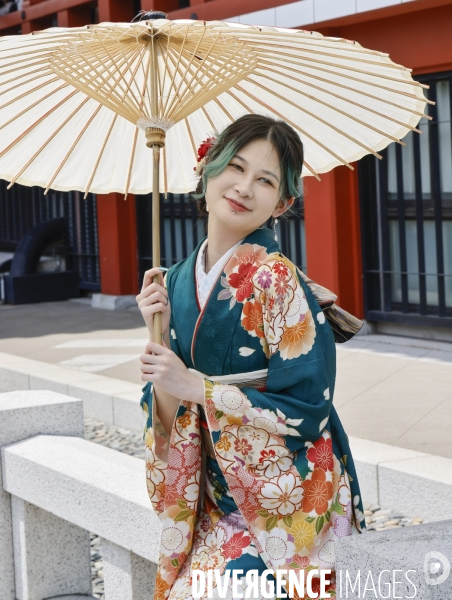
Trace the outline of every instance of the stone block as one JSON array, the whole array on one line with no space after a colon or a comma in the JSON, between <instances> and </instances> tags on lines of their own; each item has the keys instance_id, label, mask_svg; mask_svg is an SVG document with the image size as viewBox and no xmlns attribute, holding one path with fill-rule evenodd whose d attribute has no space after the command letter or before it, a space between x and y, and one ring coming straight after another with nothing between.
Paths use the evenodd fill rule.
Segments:
<instances>
[{"instance_id":1,"label":"stone block","mask_svg":"<svg viewBox=\"0 0 452 600\"><path fill-rule=\"evenodd\" d=\"M21 373L16 371L10 367L3 365L0 368L0 392L6 392L18 390L29 390L29 377L27 373Z\"/></svg>"},{"instance_id":2,"label":"stone block","mask_svg":"<svg viewBox=\"0 0 452 600\"><path fill-rule=\"evenodd\" d=\"M37 363L36 368L29 372L29 383L30 389L38 390L39 389L47 389L64 394L68 394L68 388L69 384L76 385L93 379L93 374L64 367L54 364L44 363L41 361L33 361Z\"/></svg>"},{"instance_id":3,"label":"stone block","mask_svg":"<svg viewBox=\"0 0 452 600\"><path fill-rule=\"evenodd\" d=\"M118 379L35 360L27 359L6 353L0 353L0 391L6 392L24 389L43 390L50 390L54 392L80 398L83 402L85 416L129 429L136 430L141 430L141 419L140 408L136 409L142 394L142 385Z\"/></svg>"},{"instance_id":4,"label":"stone block","mask_svg":"<svg viewBox=\"0 0 452 600\"><path fill-rule=\"evenodd\" d=\"M106 423L112 424L129 429L137 429L141 428L139 402L142 394L140 385L125 381L99 375L95 376L91 375L91 379L68 385L68 393L83 400L85 417L101 420Z\"/></svg>"},{"instance_id":5,"label":"stone block","mask_svg":"<svg viewBox=\"0 0 452 600\"><path fill-rule=\"evenodd\" d=\"M23 366L23 359L21 357L7 353L0 352L0 392L6 392L18 390L24 390L29 389L29 380L28 373L24 370L20 368Z\"/></svg>"},{"instance_id":6,"label":"stone block","mask_svg":"<svg viewBox=\"0 0 452 600\"><path fill-rule=\"evenodd\" d=\"M91 304L92 308L96 308L110 310L127 309L132 307L136 307L137 303L136 300L136 296L130 295L124 295L120 296L103 294L99 293L92 294L92 302Z\"/></svg>"},{"instance_id":7,"label":"stone block","mask_svg":"<svg viewBox=\"0 0 452 600\"><path fill-rule=\"evenodd\" d=\"M105 597L109 600L148 600L153 596L156 571L157 565L107 540L102 540L104 581Z\"/></svg>"},{"instance_id":8,"label":"stone block","mask_svg":"<svg viewBox=\"0 0 452 600\"><path fill-rule=\"evenodd\" d=\"M95 600L97 599L93 596L89 595L66 595L62 596L58 596L44 599L47 600Z\"/></svg>"},{"instance_id":9,"label":"stone block","mask_svg":"<svg viewBox=\"0 0 452 600\"><path fill-rule=\"evenodd\" d=\"M20 391L8 392L0 394L0 447L41 434L51 434L84 437L83 407L80 400L50 391L38 390L24 390Z\"/></svg>"},{"instance_id":10,"label":"stone block","mask_svg":"<svg viewBox=\"0 0 452 600\"><path fill-rule=\"evenodd\" d=\"M86 417L103 421L109 424L114 424L113 416L112 385L115 382L106 377L94 376L91 373L91 379L88 381L74 383L68 385L68 395L78 397L83 401L84 413Z\"/></svg>"},{"instance_id":11,"label":"stone block","mask_svg":"<svg viewBox=\"0 0 452 600\"><path fill-rule=\"evenodd\" d=\"M89 595L66 595L62 596L60 596L48 598L44 599L46 600L95 600L97 599L93 596Z\"/></svg>"},{"instance_id":12,"label":"stone block","mask_svg":"<svg viewBox=\"0 0 452 600\"><path fill-rule=\"evenodd\" d=\"M364 502L369 502L373 504L381 504L379 478L379 465L384 462L386 463L394 461L395 466L400 461L424 456L422 453L389 445L350 436L349 441L357 472L362 497ZM397 497L392 497L389 506L400 509L397 503Z\"/></svg>"},{"instance_id":13,"label":"stone block","mask_svg":"<svg viewBox=\"0 0 452 600\"><path fill-rule=\"evenodd\" d=\"M17 600L39 600L63 594L89 594L92 590L90 560L90 537L88 532L15 496L11 496L12 514L16 594Z\"/></svg>"},{"instance_id":14,"label":"stone block","mask_svg":"<svg viewBox=\"0 0 452 600\"><path fill-rule=\"evenodd\" d=\"M450 564L452 560L452 521L448 520L428 524L342 538L335 545L336 554L337 588L338 597L354 599L366 597L379 598L416 598L416 600L444 600L452 598L452 577L450 573Z\"/></svg>"},{"instance_id":15,"label":"stone block","mask_svg":"<svg viewBox=\"0 0 452 600\"><path fill-rule=\"evenodd\" d=\"M142 411L140 406L140 402L142 395L142 385L134 385L135 389L128 392L124 392L113 395L113 412L114 424L119 427L135 431L142 431Z\"/></svg>"},{"instance_id":16,"label":"stone block","mask_svg":"<svg viewBox=\"0 0 452 600\"><path fill-rule=\"evenodd\" d=\"M383 462L379 465L379 502L381 506L393 506L409 517L422 516L430 521L452 519L452 459L439 456L415 454L419 456L402 460Z\"/></svg>"},{"instance_id":17,"label":"stone block","mask_svg":"<svg viewBox=\"0 0 452 600\"><path fill-rule=\"evenodd\" d=\"M2 478L0 473L0 567L0 597L3 600L15 600L14 563L12 529L11 506L10 495L5 492L2 488Z\"/></svg>"},{"instance_id":18,"label":"stone block","mask_svg":"<svg viewBox=\"0 0 452 600\"><path fill-rule=\"evenodd\" d=\"M157 562L159 541L161 528L160 521L152 510L146 489L144 461L88 441L74 437L38 436L3 449L4 486L7 491L12 494L82 528L92 532L152 562Z\"/></svg>"},{"instance_id":19,"label":"stone block","mask_svg":"<svg viewBox=\"0 0 452 600\"><path fill-rule=\"evenodd\" d=\"M81 437L84 433L82 401L48 391L32 391L24 390L4 393L0 394L0 448L38 434L60 434ZM15 600L14 568L13 555L13 543L10 496L4 489L4 480L2 466L0 465L0 600ZM9 361L7 354L5 363Z\"/></svg>"}]
</instances>

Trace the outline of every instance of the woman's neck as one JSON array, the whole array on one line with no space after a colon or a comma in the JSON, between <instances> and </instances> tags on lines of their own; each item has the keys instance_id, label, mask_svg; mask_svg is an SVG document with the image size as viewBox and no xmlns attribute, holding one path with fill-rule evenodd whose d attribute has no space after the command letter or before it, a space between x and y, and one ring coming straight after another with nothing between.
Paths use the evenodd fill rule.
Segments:
<instances>
[{"instance_id":1,"label":"woman's neck","mask_svg":"<svg viewBox=\"0 0 452 600\"><path fill-rule=\"evenodd\" d=\"M246 233L237 231L231 231L226 229L219 224L217 226L209 220L208 225L207 246L205 258L206 273L208 273L212 267L224 254L247 235Z\"/></svg>"}]
</instances>

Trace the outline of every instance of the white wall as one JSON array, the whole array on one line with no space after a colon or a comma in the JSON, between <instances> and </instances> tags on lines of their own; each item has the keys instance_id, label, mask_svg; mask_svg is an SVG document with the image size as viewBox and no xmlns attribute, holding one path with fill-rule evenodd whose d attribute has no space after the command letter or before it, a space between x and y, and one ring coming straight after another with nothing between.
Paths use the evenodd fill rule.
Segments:
<instances>
[{"instance_id":1,"label":"white wall","mask_svg":"<svg viewBox=\"0 0 452 600\"><path fill-rule=\"evenodd\" d=\"M242 24L287 27L298 27L350 15L404 3L417 0L299 0L299 1L284 5L224 19L226 21L244 23Z\"/></svg>"}]
</instances>

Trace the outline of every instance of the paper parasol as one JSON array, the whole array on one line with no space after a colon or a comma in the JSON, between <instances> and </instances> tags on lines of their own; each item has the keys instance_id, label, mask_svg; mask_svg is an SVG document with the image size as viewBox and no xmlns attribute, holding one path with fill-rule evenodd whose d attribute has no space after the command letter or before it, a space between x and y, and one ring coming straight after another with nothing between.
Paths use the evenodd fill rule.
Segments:
<instances>
[{"instance_id":1,"label":"paper parasol","mask_svg":"<svg viewBox=\"0 0 452 600\"><path fill-rule=\"evenodd\" d=\"M199 142L245 113L261 113L286 120L300 134L305 150L304 176L318 176L339 165L347 165L370 153L379 156L377 152L416 128L426 105L422 84L413 81L409 70L392 62L386 54L362 48L358 43L299 30L189 20L171 21L156 12L151 19L134 23L105 23L79 28L55 28L22 36L0 38L0 177L11 182L66 191L136 194L167 192L182 193L195 189L194 169ZM159 201L153 203L153 266L160 265Z\"/></svg>"}]
</instances>

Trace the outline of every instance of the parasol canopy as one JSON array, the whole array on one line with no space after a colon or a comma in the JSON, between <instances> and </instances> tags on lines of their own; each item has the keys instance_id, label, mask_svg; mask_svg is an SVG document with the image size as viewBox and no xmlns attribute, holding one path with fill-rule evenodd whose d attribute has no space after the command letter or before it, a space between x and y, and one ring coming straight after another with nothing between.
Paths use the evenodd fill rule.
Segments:
<instances>
[{"instance_id":1,"label":"parasol canopy","mask_svg":"<svg viewBox=\"0 0 452 600\"><path fill-rule=\"evenodd\" d=\"M65 191L76 190L86 193L149 193L153 187L153 157L146 145L156 141L151 132L166 134L160 167L159 191L181 193L193 190L196 184L193 171L197 158L197 148L203 140L245 113L259 113L286 120L298 132L306 150L303 176L318 176L339 165L349 166L352 162L402 139L425 114L424 85L414 81L409 70L392 62L387 54L362 48L358 43L305 31L268 27L247 26L234 23L185 20L171 21L164 18L133 23L105 23L79 28L54 28L22 36L0 38L0 177L9 181Z\"/></svg>"}]
</instances>

